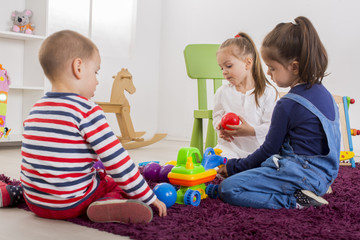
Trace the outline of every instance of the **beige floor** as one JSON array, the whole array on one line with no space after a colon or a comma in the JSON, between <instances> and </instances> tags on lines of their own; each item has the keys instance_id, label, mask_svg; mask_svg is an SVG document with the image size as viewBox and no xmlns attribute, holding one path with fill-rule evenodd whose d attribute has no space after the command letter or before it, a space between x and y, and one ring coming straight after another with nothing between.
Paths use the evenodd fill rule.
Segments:
<instances>
[{"instance_id":1,"label":"beige floor","mask_svg":"<svg viewBox=\"0 0 360 240\"><path fill-rule=\"evenodd\" d=\"M0 211L0 240L10 239L15 240L25 239L30 240L56 240L60 239L73 240L97 240L130 239L127 237L123 237L70 223L65 221L42 219L37 217L30 212L15 208L2 208ZM189 142L178 141L162 140L162 141L146 147L128 151L135 163L147 161L159 161L163 164L168 161L172 160L176 160L178 149L189 146ZM19 179L20 175L19 168L21 160L21 153L19 147L0 147L0 159L1 163L0 172L12 178Z\"/></svg>"}]
</instances>

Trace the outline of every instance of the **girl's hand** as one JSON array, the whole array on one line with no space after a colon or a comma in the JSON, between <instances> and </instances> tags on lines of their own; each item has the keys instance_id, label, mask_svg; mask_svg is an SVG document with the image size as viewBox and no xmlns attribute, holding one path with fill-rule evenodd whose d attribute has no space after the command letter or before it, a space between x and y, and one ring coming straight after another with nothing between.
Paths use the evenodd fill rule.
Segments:
<instances>
[{"instance_id":1,"label":"girl's hand","mask_svg":"<svg viewBox=\"0 0 360 240\"><path fill-rule=\"evenodd\" d=\"M158 199L157 199L151 204L157 208L159 213L158 213L160 217L168 215L167 214L167 210L166 206L163 202Z\"/></svg>"},{"instance_id":2,"label":"girl's hand","mask_svg":"<svg viewBox=\"0 0 360 240\"><path fill-rule=\"evenodd\" d=\"M218 131L219 129L219 138L221 138L225 140L226 141L230 142L234 139L232 135L226 132L224 132L226 131L222 128L221 123L219 123L216 128Z\"/></svg>"},{"instance_id":3,"label":"girl's hand","mask_svg":"<svg viewBox=\"0 0 360 240\"><path fill-rule=\"evenodd\" d=\"M229 177L228 176L228 173L226 167L226 165L224 165L224 166L218 169L217 172L219 175L225 178Z\"/></svg>"},{"instance_id":4,"label":"girl's hand","mask_svg":"<svg viewBox=\"0 0 360 240\"><path fill-rule=\"evenodd\" d=\"M234 137L245 136L255 136L255 129L250 125L241 117L239 116L241 123L242 124L236 125L227 125L227 127L232 129L234 130L227 130L223 129L223 130L225 133Z\"/></svg>"}]
</instances>

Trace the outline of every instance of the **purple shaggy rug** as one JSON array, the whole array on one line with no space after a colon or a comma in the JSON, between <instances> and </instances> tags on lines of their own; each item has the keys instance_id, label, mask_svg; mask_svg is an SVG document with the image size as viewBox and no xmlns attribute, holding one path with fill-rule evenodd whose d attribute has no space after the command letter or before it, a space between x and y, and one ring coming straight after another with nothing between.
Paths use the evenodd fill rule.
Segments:
<instances>
[{"instance_id":1,"label":"purple shaggy rug","mask_svg":"<svg viewBox=\"0 0 360 240\"><path fill-rule=\"evenodd\" d=\"M123 236L128 236L133 239L182 239L186 240L193 239L305 239L360 239L360 174L359 165L355 168L341 166L338 178L332 186L333 193L325 196L330 204L317 209L313 208L288 210L284 209L278 210L253 209L228 205L217 199L203 199L198 207L180 205L176 204L168 209L168 217L159 218L155 212L153 222L147 224L133 224L127 225L116 223L93 223L85 216L67 220L73 223ZM0 175L0 180L14 184L18 184L17 180L11 180L4 175ZM26 209L26 205L22 204L19 208ZM214 182L219 183L218 178ZM150 182L151 187L155 185Z\"/></svg>"}]
</instances>

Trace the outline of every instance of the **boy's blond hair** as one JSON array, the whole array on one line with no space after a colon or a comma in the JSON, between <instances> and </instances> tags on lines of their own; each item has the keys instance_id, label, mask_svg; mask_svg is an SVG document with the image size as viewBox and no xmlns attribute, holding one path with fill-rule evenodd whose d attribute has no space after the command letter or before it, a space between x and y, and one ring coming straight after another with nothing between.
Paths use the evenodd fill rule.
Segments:
<instances>
[{"instance_id":1,"label":"boy's blond hair","mask_svg":"<svg viewBox=\"0 0 360 240\"><path fill-rule=\"evenodd\" d=\"M81 58L82 60L86 60L92 57L93 55L98 49L92 41L86 37L74 31L68 30L64 30L55 33L49 36L42 44L39 51L39 60L45 74L50 81L53 81L57 76L61 75L61 71L63 71L68 63L69 60L73 60L76 58Z\"/></svg>"}]
</instances>

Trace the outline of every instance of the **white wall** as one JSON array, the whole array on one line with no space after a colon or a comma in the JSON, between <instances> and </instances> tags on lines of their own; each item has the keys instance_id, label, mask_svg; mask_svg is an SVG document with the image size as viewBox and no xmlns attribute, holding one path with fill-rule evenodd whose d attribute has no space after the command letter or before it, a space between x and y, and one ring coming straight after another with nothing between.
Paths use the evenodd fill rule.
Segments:
<instances>
[{"instance_id":1,"label":"white wall","mask_svg":"<svg viewBox=\"0 0 360 240\"><path fill-rule=\"evenodd\" d=\"M137 0L137 7L135 30L130 57L123 57L115 55L111 57L108 56L102 59L100 75L99 77L100 83L95 94L94 100L99 101L109 101L113 79L111 77L123 68L127 68L133 76L134 84L137 90L133 95L126 94L131 107L131 116L135 131L147 131L145 138L150 138L156 131L158 126L159 98L160 93L159 88L159 70L161 21L162 7L161 0ZM114 114L107 114L107 117L113 129L116 133L120 134Z\"/></svg>"},{"instance_id":2,"label":"white wall","mask_svg":"<svg viewBox=\"0 0 360 240\"><path fill-rule=\"evenodd\" d=\"M360 53L360 20L358 13L360 6L360 2L355 0L319 0L315 1L309 0L298 1L280 0L255 0L251 1L237 0L176 0L170 1L166 0L162 2L160 76L159 94L160 98L158 131L168 133L168 138L189 139L191 135L193 120L192 110L197 107L196 81L187 78L183 55L183 51L186 45L192 43L221 43L226 39L232 37L239 31L247 32L254 40L259 47L265 35L281 22L289 22L301 15L308 17L312 22L317 30L328 52L329 58L328 71L330 75L324 79L323 83L334 94L349 96L355 98L359 103L350 106L350 127L360 129L360 97L358 93L360 88L358 57ZM360 155L360 137L353 137L355 152Z\"/></svg>"},{"instance_id":3,"label":"white wall","mask_svg":"<svg viewBox=\"0 0 360 240\"><path fill-rule=\"evenodd\" d=\"M112 6L108 0L100 1L94 1L93 7L95 12L99 12L99 6L96 4L103 4L102 10L108 9L107 15L103 18L110 24L102 26L99 22L95 22L98 18L93 18L92 30L88 31L91 25L89 16L90 6L90 0L79 0L75 3L71 0L51 0L49 3L49 19L48 34L65 29L69 29L77 31L87 37L90 32L92 39L99 48L101 57L101 69L98 77L99 83L93 101L109 101L110 97L113 80L112 76L116 75L122 68L127 68L133 76L133 80L137 91L132 95L126 94L131 106L131 115L134 127L136 131L147 131L145 138L149 138L156 131L158 122L159 92L159 67L162 5L160 0L153 0L149 1L143 0L132 0L135 7L134 16L134 20L132 26L123 26L119 24L118 28L114 27L114 22L117 22L121 14L125 14L123 9L110 9ZM111 126L115 133L120 135L120 131L114 114L107 114L107 118ZM123 44L119 39L119 35L124 34L124 32L128 32L130 43ZM50 84L47 82L47 90L50 90ZM117 42L118 48L113 47ZM129 44L131 49L126 49ZM130 27L133 31L128 31Z\"/></svg>"}]
</instances>

